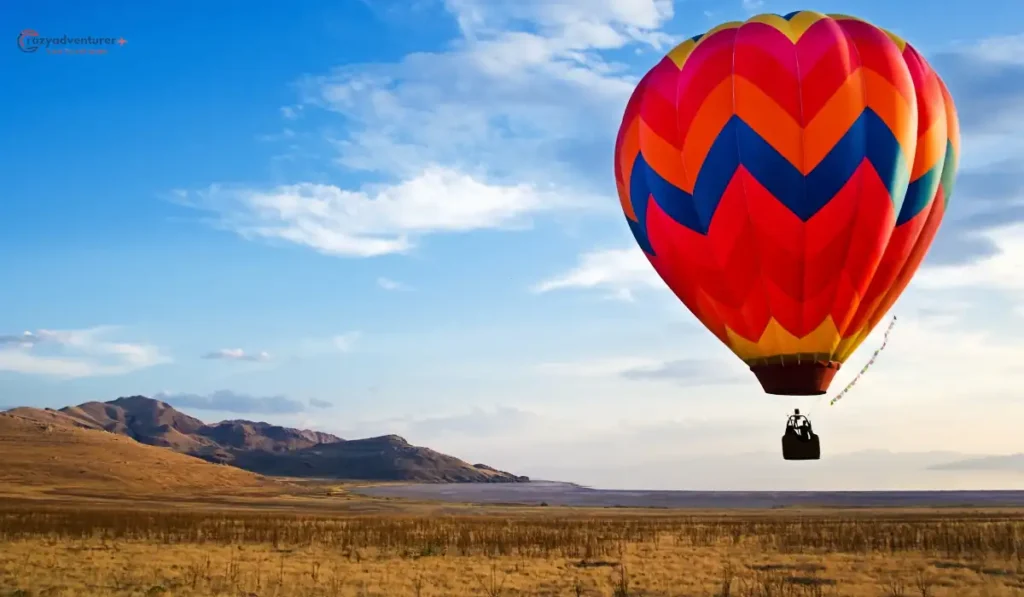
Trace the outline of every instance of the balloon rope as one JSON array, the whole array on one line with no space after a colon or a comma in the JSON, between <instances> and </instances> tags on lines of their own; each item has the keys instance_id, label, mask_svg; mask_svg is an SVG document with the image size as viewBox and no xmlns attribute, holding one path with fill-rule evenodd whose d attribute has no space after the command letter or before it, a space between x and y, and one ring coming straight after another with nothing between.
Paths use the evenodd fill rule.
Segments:
<instances>
[{"instance_id":1,"label":"balloon rope","mask_svg":"<svg viewBox=\"0 0 1024 597\"><path fill-rule=\"evenodd\" d=\"M890 333L896 322L896 317L894 316L890 324L884 334L883 341L880 347L874 351L873 355L858 373L852 381L829 402L830 406L835 404L839 400L851 389L873 363L881 352L886 346Z\"/></svg>"}]
</instances>

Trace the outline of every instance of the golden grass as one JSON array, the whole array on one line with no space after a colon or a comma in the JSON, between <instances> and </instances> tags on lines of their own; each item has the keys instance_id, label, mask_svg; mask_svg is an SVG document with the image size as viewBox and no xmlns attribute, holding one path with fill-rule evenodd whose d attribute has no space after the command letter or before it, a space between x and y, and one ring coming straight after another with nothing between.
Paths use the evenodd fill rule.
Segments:
<instances>
[{"instance_id":1,"label":"golden grass","mask_svg":"<svg viewBox=\"0 0 1024 597\"><path fill-rule=\"evenodd\" d=\"M235 495L281 493L288 484L228 466L213 464L163 448L141 444L130 438L106 432L32 420L15 415L0 413L0 498L30 495L65 495L96 496L112 493L138 496Z\"/></svg>"},{"instance_id":2,"label":"golden grass","mask_svg":"<svg viewBox=\"0 0 1024 597\"><path fill-rule=\"evenodd\" d=\"M476 515L381 513L367 515L225 510L172 510L82 508L25 504L0 508L0 596L245 596L274 597L533 595L793 597L997 597L1024 596L1024 518L1019 511L831 511L685 514L669 511L643 513L547 508L492 510L479 508Z\"/></svg>"}]
</instances>

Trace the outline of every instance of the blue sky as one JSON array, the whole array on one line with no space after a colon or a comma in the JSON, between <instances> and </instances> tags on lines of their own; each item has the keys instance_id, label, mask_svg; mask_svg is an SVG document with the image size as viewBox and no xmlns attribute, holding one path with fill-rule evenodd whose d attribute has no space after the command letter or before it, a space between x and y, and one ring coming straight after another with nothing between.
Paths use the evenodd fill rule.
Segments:
<instances>
[{"instance_id":1,"label":"blue sky","mask_svg":"<svg viewBox=\"0 0 1024 597\"><path fill-rule=\"evenodd\" d=\"M704 428L731 453L774 449L783 412L793 406L820 409L815 426L830 430L836 453L886 446L907 452L947 449L976 454L1021 451L1010 421L1022 419L1024 316L1024 9L1017 0L959 3L822 1L811 7L781 2L622 0L311 0L300 3L183 2L25 3L8 10L11 42L0 58L12 91L0 97L6 132L0 139L0 281L0 405L59 406L132 394L158 395L206 420L247 417L359 436L396 431L419 443L530 474L586 477L596 464L617 459L625 466L700 455L710 442L689 440ZM747 370L671 297L633 244L619 210L610 163L619 116L634 82L678 40L757 12L786 13L800 8L855 14L898 32L924 51L954 93L964 128L963 165L953 203L928 262L893 313L900 317L890 348L850 396L834 408L763 395ZM25 54L12 42L23 28L48 36L111 36L128 41L102 55ZM992 434L948 440L966 407L993 414ZM880 341L878 329L834 384L841 389ZM554 469L545 454L553 448L566 455ZM648 483L622 475L602 483Z\"/></svg>"}]
</instances>

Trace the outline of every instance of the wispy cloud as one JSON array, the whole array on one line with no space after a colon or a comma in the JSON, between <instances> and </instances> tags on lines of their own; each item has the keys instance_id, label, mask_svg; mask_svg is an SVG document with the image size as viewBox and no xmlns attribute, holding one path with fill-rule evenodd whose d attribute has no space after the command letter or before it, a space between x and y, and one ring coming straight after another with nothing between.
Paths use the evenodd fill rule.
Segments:
<instances>
[{"instance_id":1,"label":"wispy cloud","mask_svg":"<svg viewBox=\"0 0 1024 597\"><path fill-rule=\"evenodd\" d=\"M268 142L284 141L293 139L296 137L296 133L293 129L285 127L287 128L282 129L280 133L272 134L257 135L257 139L261 141Z\"/></svg>"},{"instance_id":2,"label":"wispy cloud","mask_svg":"<svg viewBox=\"0 0 1024 597\"><path fill-rule=\"evenodd\" d=\"M567 361L542 363L537 366L537 371L545 375L592 378L622 376L632 371L656 368L662 364L658 359L645 357L621 356L623 357L612 357L596 358Z\"/></svg>"},{"instance_id":3,"label":"wispy cloud","mask_svg":"<svg viewBox=\"0 0 1024 597\"><path fill-rule=\"evenodd\" d=\"M614 137L614 121L637 79L625 66L609 61L603 53L631 46L667 47L672 41L659 29L674 14L671 1L643 0L627 3L614 0L573 0L555 3L544 0L450 0L444 4L461 29L461 36L447 52L410 54L399 63L349 66L304 80L306 104L326 108L344 117L353 132L337 142L341 163L351 168L387 173L403 178L416 176L426 164L444 164L460 170L483 168L496 177L523 180L537 178L575 185L581 177L604 186L605 180L594 176L590 158L605 150L605 142Z\"/></svg>"},{"instance_id":4,"label":"wispy cloud","mask_svg":"<svg viewBox=\"0 0 1024 597\"><path fill-rule=\"evenodd\" d=\"M282 396L256 396L238 393L228 390L222 390L207 394L181 393L157 393L153 397L177 408L227 412L241 414L294 414L306 411L306 406L303 402Z\"/></svg>"},{"instance_id":5,"label":"wispy cloud","mask_svg":"<svg viewBox=\"0 0 1024 597\"><path fill-rule=\"evenodd\" d=\"M216 224L251 239L259 238L302 245L328 255L348 257L370 257L410 251L420 238L431 234L465 232L483 229L507 229L528 226L531 214L583 205L570 195L552 187L542 188L533 184L489 184L476 177L446 167L430 166L413 178L394 185L368 185L354 192L329 184L304 183L263 190L215 186L193 194L187 203L215 214Z\"/></svg>"},{"instance_id":6,"label":"wispy cloud","mask_svg":"<svg viewBox=\"0 0 1024 597\"><path fill-rule=\"evenodd\" d=\"M997 66L1024 66L1024 34L1016 34L1014 35L998 36L984 39L963 49L963 53L981 62Z\"/></svg>"},{"instance_id":7,"label":"wispy cloud","mask_svg":"<svg viewBox=\"0 0 1024 597\"><path fill-rule=\"evenodd\" d=\"M353 331L342 334L336 335L331 338L331 345L337 350L341 352L348 352L352 351L356 343L361 338L361 333L357 331Z\"/></svg>"},{"instance_id":8,"label":"wispy cloud","mask_svg":"<svg viewBox=\"0 0 1024 597\"><path fill-rule=\"evenodd\" d=\"M727 364L720 361L708 359L679 359L645 366L636 367L622 372L622 376L628 379L644 381L669 381L680 384L693 386L719 384L746 383L750 382L749 373L742 367L737 367L735 363Z\"/></svg>"},{"instance_id":9,"label":"wispy cloud","mask_svg":"<svg viewBox=\"0 0 1024 597\"><path fill-rule=\"evenodd\" d=\"M235 348L231 349L219 349L202 355L202 359L215 360L241 361L254 362L263 362L271 360L270 354L264 351L256 353L248 353L240 348Z\"/></svg>"},{"instance_id":10,"label":"wispy cloud","mask_svg":"<svg viewBox=\"0 0 1024 597\"><path fill-rule=\"evenodd\" d=\"M172 359L155 346L147 344L111 341L105 339L116 331L117 327L101 326L92 328L75 330L40 330L0 336L0 370L36 375L69 378L77 378L120 375L170 362Z\"/></svg>"},{"instance_id":11,"label":"wispy cloud","mask_svg":"<svg viewBox=\"0 0 1024 597\"><path fill-rule=\"evenodd\" d=\"M280 111L282 117L288 120L296 120L301 116L303 109L303 105L291 105L289 106L281 106Z\"/></svg>"},{"instance_id":12,"label":"wispy cloud","mask_svg":"<svg viewBox=\"0 0 1024 597\"><path fill-rule=\"evenodd\" d=\"M336 431L346 437L362 437L394 433L415 441L422 441L432 445L440 438L450 438L454 436L478 439L494 439L496 435L512 436L538 426L547 427L549 422L536 413L509 406L498 406L492 409L474 408L467 412L433 415L421 417L407 416L354 422ZM564 425L562 421L556 421L556 425Z\"/></svg>"},{"instance_id":13,"label":"wispy cloud","mask_svg":"<svg viewBox=\"0 0 1024 597\"><path fill-rule=\"evenodd\" d=\"M18 334L0 335L0 346L10 346L31 347L43 339L39 334L28 331ZM44 331L40 332L45 336L48 332Z\"/></svg>"},{"instance_id":14,"label":"wispy cloud","mask_svg":"<svg viewBox=\"0 0 1024 597\"><path fill-rule=\"evenodd\" d=\"M960 171L944 222L924 266L970 263L993 255L999 251L986 232L1024 221L1024 185L1019 174L1024 168L1024 48L1024 35L987 38L937 53L928 58L947 84L956 103L962 131Z\"/></svg>"},{"instance_id":15,"label":"wispy cloud","mask_svg":"<svg viewBox=\"0 0 1024 597\"><path fill-rule=\"evenodd\" d=\"M628 68L609 59L606 53L629 47L666 47L671 41L659 28L673 16L671 0L576 0L552 3L545 0L449 0L442 5L460 27L460 35L445 52L410 54L397 63L349 65L301 79L301 102L281 108L291 127L298 116L315 109L341 119L346 135L330 139L340 165L352 170L373 172L382 183L353 188L310 182L271 188L246 188L218 185L188 195L182 202L211 214L213 224L247 238L301 245L332 256L366 257L409 252L430 235L529 228L535 217L565 210L615 208L605 177L595 174L592 163L603 158L614 138L614 123L637 78Z\"/></svg>"},{"instance_id":16,"label":"wispy cloud","mask_svg":"<svg viewBox=\"0 0 1024 597\"><path fill-rule=\"evenodd\" d=\"M640 249L635 248L596 250L583 254L575 267L568 271L538 283L531 290L536 293L543 293L563 289L598 289L608 292L615 297L630 300L633 296L633 291L642 288L661 288L664 284Z\"/></svg>"},{"instance_id":17,"label":"wispy cloud","mask_svg":"<svg viewBox=\"0 0 1024 597\"><path fill-rule=\"evenodd\" d=\"M318 399L311 399L308 401L311 408L324 409L331 408L335 405L331 402Z\"/></svg>"},{"instance_id":18,"label":"wispy cloud","mask_svg":"<svg viewBox=\"0 0 1024 597\"><path fill-rule=\"evenodd\" d=\"M761 10L764 6L764 0L741 0L741 4L744 11L751 14L755 13Z\"/></svg>"},{"instance_id":19,"label":"wispy cloud","mask_svg":"<svg viewBox=\"0 0 1024 597\"><path fill-rule=\"evenodd\" d=\"M944 289L970 289L1003 293L1020 306L1024 306L1024 223L1016 223L1003 227L980 231L974 233L979 239L985 241L995 249L992 253L973 262L935 266L919 272L915 279L916 283L925 288Z\"/></svg>"},{"instance_id":20,"label":"wispy cloud","mask_svg":"<svg viewBox=\"0 0 1024 597\"><path fill-rule=\"evenodd\" d=\"M327 355L335 355L349 353L355 350L363 335L360 331L349 331L317 338L310 338L303 340L297 348L295 355L299 358L321 357Z\"/></svg>"},{"instance_id":21,"label":"wispy cloud","mask_svg":"<svg viewBox=\"0 0 1024 597\"><path fill-rule=\"evenodd\" d=\"M379 277L377 280L377 285L384 290L393 291L408 291L412 288L403 283L384 277Z\"/></svg>"},{"instance_id":22,"label":"wispy cloud","mask_svg":"<svg viewBox=\"0 0 1024 597\"><path fill-rule=\"evenodd\" d=\"M543 363L537 366L537 371L542 374L555 376L589 378L609 378L618 377L639 381L668 381L688 385L707 385L749 382L745 368L718 360L701 358L679 359L668 361L653 357L635 356L620 356L582 359L572 361Z\"/></svg>"}]
</instances>

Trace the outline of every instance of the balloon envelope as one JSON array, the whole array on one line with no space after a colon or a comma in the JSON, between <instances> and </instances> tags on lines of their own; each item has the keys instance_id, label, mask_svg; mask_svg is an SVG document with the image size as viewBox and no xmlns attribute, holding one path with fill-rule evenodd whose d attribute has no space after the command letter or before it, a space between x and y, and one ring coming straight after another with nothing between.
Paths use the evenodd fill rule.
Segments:
<instances>
[{"instance_id":1,"label":"balloon envelope","mask_svg":"<svg viewBox=\"0 0 1024 597\"><path fill-rule=\"evenodd\" d=\"M615 146L614 169L621 205L634 238L664 282L699 320L753 370L767 394L823 395L837 370L879 322L906 287L932 243L952 192L959 152L959 126L954 103L943 81L913 47L893 34L853 17L802 11L783 16L761 14L743 23L728 22L678 45L641 79L627 105Z\"/></svg>"}]
</instances>

